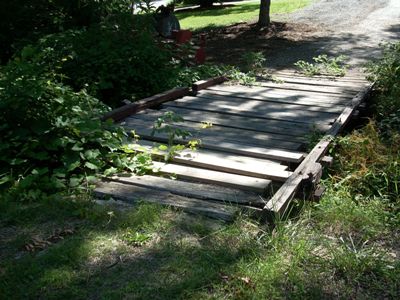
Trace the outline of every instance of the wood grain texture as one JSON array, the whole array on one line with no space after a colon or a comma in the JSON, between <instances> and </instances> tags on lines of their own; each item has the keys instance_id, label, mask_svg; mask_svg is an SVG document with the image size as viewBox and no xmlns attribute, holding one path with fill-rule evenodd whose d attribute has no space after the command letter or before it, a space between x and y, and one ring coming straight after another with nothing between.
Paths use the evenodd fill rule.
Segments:
<instances>
[{"instance_id":1,"label":"wood grain texture","mask_svg":"<svg viewBox=\"0 0 400 300\"><path fill-rule=\"evenodd\" d=\"M193 137L196 137L200 134L205 134L215 136L221 135L228 138L233 137L241 141L244 140L254 143L261 143L262 144L266 141L273 139L283 141L287 141L288 139L287 135L281 133L281 131L264 132L260 130L256 130L223 126L216 124L206 124L202 122L192 121L185 121L185 117L184 115L180 115L184 120L183 122L177 122L170 124L177 128L184 128L192 133ZM167 110L147 110L143 112L130 117L125 120L126 124L129 124L133 120L140 120L144 122L150 122L154 125L154 121L163 116ZM291 141L302 143L308 140L304 137L298 135L290 137Z\"/></svg>"},{"instance_id":2,"label":"wood grain texture","mask_svg":"<svg viewBox=\"0 0 400 300\"><path fill-rule=\"evenodd\" d=\"M212 200L229 204L234 204L251 205L259 207L263 206L266 202L258 194L247 191L208 184L189 182L154 176L149 175L139 176L128 174L122 174L120 175L111 177L108 180L125 184L129 184L141 187L171 192L172 194L187 197L206 200Z\"/></svg>"},{"instance_id":3,"label":"wood grain texture","mask_svg":"<svg viewBox=\"0 0 400 300\"><path fill-rule=\"evenodd\" d=\"M306 105L293 102L289 103L281 101L265 101L265 99L256 99L223 95L204 96L201 94L195 97L187 96L172 102L174 103L178 102L187 103L197 102L204 103L212 103L212 105L219 107L220 104L224 108L227 106L234 106L240 109L254 109L261 108L265 111L286 111L290 110L299 111L306 111L324 113L340 114L343 108L343 106L333 103L329 105L322 106L314 105Z\"/></svg>"},{"instance_id":4,"label":"wood grain texture","mask_svg":"<svg viewBox=\"0 0 400 300\"><path fill-rule=\"evenodd\" d=\"M284 135L297 137L306 135L316 130L325 131L331 127L329 125L317 124L303 124L290 122L283 120L267 120L260 118L250 118L237 115L218 112L205 112L194 109L182 107L169 107L167 110L166 108L159 110L164 113L168 111L172 111L178 114L186 121L202 123L210 123L213 125L239 129L245 129L258 132L273 133L279 132L279 134Z\"/></svg>"},{"instance_id":5,"label":"wood grain texture","mask_svg":"<svg viewBox=\"0 0 400 300\"><path fill-rule=\"evenodd\" d=\"M315 97L307 95L296 94L292 94L286 95L274 92L268 92L263 88L255 87L248 90L243 90L239 92L220 90L215 90L207 89L202 91L197 94L198 97L206 98L221 97L225 97L231 99L239 98L240 99L249 99L261 101L269 103L278 103L299 105L304 106L304 109L313 108L329 108L338 108L343 107L349 102L351 98L335 97Z\"/></svg>"},{"instance_id":6,"label":"wood grain texture","mask_svg":"<svg viewBox=\"0 0 400 300\"><path fill-rule=\"evenodd\" d=\"M212 202L214 201L207 201L175 195L169 192L135 186L130 184L126 184L115 182L100 182L97 186L93 193L99 197L112 197L115 199L120 199L132 203L138 203L139 201L143 201L177 208L186 211L199 214L226 221L231 221L240 210L239 208L232 205L228 205Z\"/></svg>"},{"instance_id":7,"label":"wood grain texture","mask_svg":"<svg viewBox=\"0 0 400 300\"><path fill-rule=\"evenodd\" d=\"M158 169L158 173L171 175L175 176L179 179L190 180L194 181L219 185L234 188L252 191L264 195L271 182L270 180L235 174L198 168L170 163L153 162L154 166Z\"/></svg>"},{"instance_id":8,"label":"wood grain texture","mask_svg":"<svg viewBox=\"0 0 400 300\"><path fill-rule=\"evenodd\" d=\"M175 101L164 105L164 107L176 107L180 108L184 107L188 107L199 110L221 113L229 113L241 116L246 116L250 118L256 117L268 120L284 120L299 123L311 124L318 123L328 123L333 122L336 117L339 113L335 114L331 113L324 113L302 110L284 110L277 107L274 109L270 109L261 105L248 103L242 106L238 106L233 103L229 103L228 101L205 101L203 102L198 99L195 101L187 102L179 101Z\"/></svg>"},{"instance_id":9,"label":"wood grain texture","mask_svg":"<svg viewBox=\"0 0 400 300\"><path fill-rule=\"evenodd\" d=\"M276 78L285 82L285 83L294 84L299 84L317 86L344 87L349 87L356 90L359 90L365 87L369 83L365 80L355 81L346 81L338 79L334 80L328 80L320 78L311 78L303 77L303 78L280 75L279 74Z\"/></svg>"},{"instance_id":10,"label":"wood grain texture","mask_svg":"<svg viewBox=\"0 0 400 300\"><path fill-rule=\"evenodd\" d=\"M312 99L317 100L321 102L344 101L352 99L353 96L345 93L335 94L318 93L306 90L282 89L259 86L247 86L243 87L234 85L223 84L221 85L209 87L206 91L222 91L240 94L241 93L253 93L254 97L259 93L263 93L263 97L292 97L296 96L298 97L302 97L311 101Z\"/></svg>"},{"instance_id":11,"label":"wood grain texture","mask_svg":"<svg viewBox=\"0 0 400 300\"><path fill-rule=\"evenodd\" d=\"M233 155L228 153L212 151L201 149L195 151L185 150L175 153L171 161L177 163L202 168L229 173L242 175L272 180L280 182L284 182L291 174L293 172L287 171L287 166L272 161L236 155ZM151 153L153 157L161 159L165 158L166 152L155 148L152 143L143 140L138 144L130 146L137 151Z\"/></svg>"},{"instance_id":12,"label":"wood grain texture","mask_svg":"<svg viewBox=\"0 0 400 300\"><path fill-rule=\"evenodd\" d=\"M265 148L269 148L273 147L278 149L282 149L294 151L298 149L302 144L300 141L289 141L284 139L280 139L260 133L248 136L236 134L230 130L217 132L214 128L213 132L205 130L196 130L192 127L181 125L177 125L173 128L187 131L191 133L191 137L184 139L177 137L174 139L175 143L186 144L188 140L193 139L200 140L201 146L206 148L211 145L215 145L221 148L224 148L224 144L229 143L234 143L238 146L243 145L242 148L247 145L251 147ZM142 120L133 116L125 120L124 128L128 130L134 130L142 138L149 140L164 142L168 142L168 134L164 132L159 132L153 133L153 122L149 120Z\"/></svg>"}]
</instances>

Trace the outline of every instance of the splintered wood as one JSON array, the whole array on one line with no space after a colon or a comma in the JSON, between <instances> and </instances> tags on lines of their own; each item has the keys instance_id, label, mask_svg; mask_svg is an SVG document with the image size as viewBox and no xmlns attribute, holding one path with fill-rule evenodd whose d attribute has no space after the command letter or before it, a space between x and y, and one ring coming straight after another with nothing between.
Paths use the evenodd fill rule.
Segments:
<instances>
[{"instance_id":1,"label":"splintered wood","mask_svg":"<svg viewBox=\"0 0 400 300\"><path fill-rule=\"evenodd\" d=\"M222 83L226 79L221 77L199 82L193 86L191 92L187 89L177 89L151 97L116 110L104 117L119 120L128 132L134 129L140 140L129 145L134 151L150 153L154 161L154 169L152 174L141 176L122 174L108 178L98 185L96 192L100 196L117 198L132 202L141 200L163 204L225 220L229 220L240 211L245 211L261 217L269 217L285 213L292 199L305 183L317 190L325 155L332 138L340 132L354 113L357 107L369 94L371 87L362 77L357 75L340 78L329 78L322 76L310 78L291 72L278 72L272 81L260 81L253 87ZM167 112L173 112L181 117L183 121L168 123L171 130L190 133L190 138L184 138L177 133L173 143L185 145L190 139L195 141L197 150L177 150L170 145L165 146L171 139L169 132L153 130L155 122L163 118ZM320 141L313 147L309 144L312 137L319 137Z\"/></svg>"}]
</instances>

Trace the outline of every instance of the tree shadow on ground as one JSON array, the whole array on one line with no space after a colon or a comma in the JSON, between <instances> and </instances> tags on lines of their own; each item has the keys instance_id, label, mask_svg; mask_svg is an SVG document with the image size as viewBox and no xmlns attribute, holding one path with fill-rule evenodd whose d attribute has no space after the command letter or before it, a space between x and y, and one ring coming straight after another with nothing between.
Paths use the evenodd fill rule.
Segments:
<instances>
[{"instance_id":1,"label":"tree shadow on ground","mask_svg":"<svg viewBox=\"0 0 400 300\"><path fill-rule=\"evenodd\" d=\"M319 28L303 24L273 22L269 29L259 30L255 24L238 24L226 27L225 29L212 31L208 33L207 55L210 62L238 65L243 57L243 53L250 52L262 52L267 60L266 66L273 69L285 69L291 66L299 60L303 60L312 62L312 58L321 54L327 54L332 56L345 55L349 57L350 64L357 66L361 66L366 62L375 57L378 57L381 51L380 42L384 42L400 38L400 29L399 25L388 26L381 35L382 40L377 40L366 34L362 34L346 32L338 33L324 32Z\"/></svg>"}]
</instances>

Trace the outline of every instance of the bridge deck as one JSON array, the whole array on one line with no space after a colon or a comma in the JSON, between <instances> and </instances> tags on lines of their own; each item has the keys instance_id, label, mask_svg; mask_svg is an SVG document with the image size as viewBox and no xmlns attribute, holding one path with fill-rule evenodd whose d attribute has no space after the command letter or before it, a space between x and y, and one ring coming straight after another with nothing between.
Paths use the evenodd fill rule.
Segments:
<instances>
[{"instance_id":1,"label":"bridge deck","mask_svg":"<svg viewBox=\"0 0 400 300\"><path fill-rule=\"evenodd\" d=\"M293 73L278 73L274 81L260 81L253 87L234 85L228 83L213 85L202 83L194 86L195 95L186 92L171 101L167 98L157 103L155 108L137 109L120 121L127 131L134 130L140 137L139 141L133 146L138 152L152 152L157 172L142 177L130 174L115 176L101 183L96 189L97 193L133 201L144 200L166 204L224 219L228 219L239 210L246 210L262 214L283 213L302 183L308 180L315 186L321 168L319 163L329 144L329 137L336 135L349 119L370 89L370 85L360 76L349 76L333 80L325 77L309 78ZM165 147L160 149L159 144L167 143L171 137L167 130L153 132L155 122L164 117L166 112L173 112L181 117L182 121L162 124L173 129L173 133L191 133L189 138L175 137L174 143L186 144L188 140L197 140L199 147L194 151L187 149L176 152L168 163L163 162L166 152ZM318 145L310 150L311 141Z\"/></svg>"}]
</instances>

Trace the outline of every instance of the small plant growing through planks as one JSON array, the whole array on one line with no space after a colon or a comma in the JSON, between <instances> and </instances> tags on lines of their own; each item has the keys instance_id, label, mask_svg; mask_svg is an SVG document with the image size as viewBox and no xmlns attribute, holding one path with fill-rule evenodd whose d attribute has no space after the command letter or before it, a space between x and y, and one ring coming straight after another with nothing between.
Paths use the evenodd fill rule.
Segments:
<instances>
[{"instance_id":1,"label":"small plant growing through planks","mask_svg":"<svg viewBox=\"0 0 400 300\"><path fill-rule=\"evenodd\" d=\"M344 62L347 57L343 55L336 57L330 57L325 54L312 58L315 63L310 63L303 60L299 60L294 64L300 71L302 73L310 77L317 75L326 75L330 76L341 77L345 76L347 69L346 65Z\"/></svg>"},{"instance_id":2,"label":"small plant growing through planks","mask_svg":"<svg viewBox=\"0 0 400 300\"><path fill-rule=\"evenodd\" d=\"M181 116L172 111L166 111L164 115L160 117L155 121L153 126L152 135L156 133L165 133L167 136L167 145L159 145L159 150L167 152L166 153L164 158L165 162L171 160L176 153L185 149L188 147L192 150L196 150L197 146L201 144L201 140L197 139L190 140L187 145L177 144L176 146L174 143L175 139L185 139L192 136L192 133L175 125L176 123L180 123L184 121Z\"/></svg>"}]
</instances>

